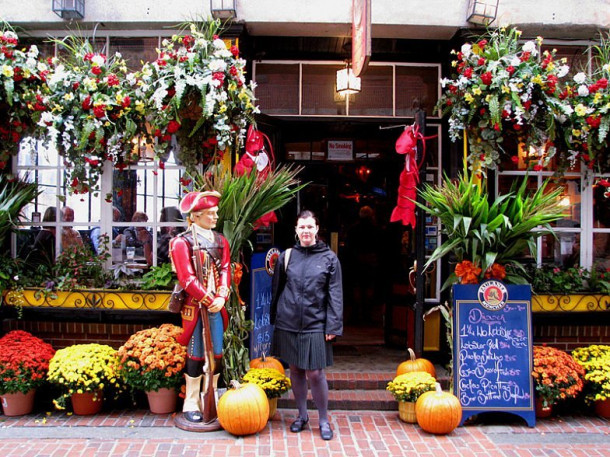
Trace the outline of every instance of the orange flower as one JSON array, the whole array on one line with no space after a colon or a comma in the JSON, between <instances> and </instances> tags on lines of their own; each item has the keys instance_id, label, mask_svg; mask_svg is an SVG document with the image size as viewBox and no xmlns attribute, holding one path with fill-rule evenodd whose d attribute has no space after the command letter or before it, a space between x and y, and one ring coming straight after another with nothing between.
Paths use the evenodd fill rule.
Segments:
<instances>
[{"instance_id":1,"label":"orange flower","mask_svg":"<svg viewBox=\"0 0 610 457\"><path fill-rule=\"evenodd\" d=\"M505 278L506 276L506 272L505 267L500 264L496 263L494 263L485 273L485 278L488 279L494 279L501 280Z\"/></svg>"},{"instance_id":2,"label":"orange flower","mask_svg":"<svg viewBox=\"0 0 610 457\"><path fill-rule=\"evenodd\" d=\"M465 260L456 265L455 272L457 277L461 278L461 284L477 284L479 281L479 276L482 270L471 262L467 260Z\"/></svg>"}]
</instances>

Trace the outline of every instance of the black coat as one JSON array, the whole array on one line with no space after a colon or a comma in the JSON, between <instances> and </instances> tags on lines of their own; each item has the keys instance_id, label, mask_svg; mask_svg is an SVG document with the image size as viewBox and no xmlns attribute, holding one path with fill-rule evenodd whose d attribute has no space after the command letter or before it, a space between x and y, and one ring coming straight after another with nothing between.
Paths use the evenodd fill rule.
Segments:
<instances>
[{"instance_id":1,"label":"black coat","mask_svg":"<svg viewBox=\"0 0 610 457\"><path fill-rule=\"evenodd\" d=\"M299 243L293 247L286 270L285 265L285 252L281 254L274 269L273 284L273 296L271 304L271 322L278 329L287 331L307 333L316 332L340 336L343 332L343 300L341 266L338 259L325 243L318 241L314 246L303 247Z\"/></svg>"}]
</instances>

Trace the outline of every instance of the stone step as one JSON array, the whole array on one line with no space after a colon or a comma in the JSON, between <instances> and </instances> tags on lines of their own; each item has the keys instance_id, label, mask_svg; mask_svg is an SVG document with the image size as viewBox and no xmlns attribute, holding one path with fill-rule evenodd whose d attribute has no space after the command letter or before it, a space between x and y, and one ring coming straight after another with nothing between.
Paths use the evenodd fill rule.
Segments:
<instances>
[{"instance_id":1,"label":"stone step","mask_svg":"<svg viewBox=\"0 0 610 457\"><path fill-rule=\"evenodd\" d=\"M356 410L397 411L398 405L391 393L385 390L329 390L329 410ZM291 391L278 400L278 408L284 408L295 409L296 405ZM308 398L308 409L315 409L315 405L312 399L310 391Z\"/></svg>"}]
</instances>

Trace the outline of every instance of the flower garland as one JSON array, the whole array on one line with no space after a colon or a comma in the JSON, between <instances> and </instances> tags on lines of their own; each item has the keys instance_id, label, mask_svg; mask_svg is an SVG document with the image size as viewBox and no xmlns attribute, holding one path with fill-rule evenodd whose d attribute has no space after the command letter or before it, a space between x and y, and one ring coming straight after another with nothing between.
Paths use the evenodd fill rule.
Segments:
<instances>
[{"instance_id":1,"label":"flower garland","mask_svg":"<svg viewBox=\"0 0 610 457\"><path fill-rule=\"evenodd\" d=\"M452 63L457 72L453 79L443 78L440 83L445 90L438 103L444 114L449 114L449 131L451 139L455 141L461 137L465 129L468 133L470 151L467 159L470 164L495 169L500 159L499 151L503 151L502 144L506 137L512 137L526 148L533 146L549 148L548 142L553 140L556 134L556 121L567 114L567 108L557 98L558 81L570 71L568 66L554 60L555 52L545 51L539 60L539 50L543 40L540 36L534 41L518 44L522 32L514 28L509 30L502 28L490 32L475 42L464 44L459 52L451 51L458 56ZM547 151L547 161L554 151Z\"/></svg>"},{"instance_id":2,"label":"flower garland","mask_svg":"<svg viewBox=\"0 0 610 457\"><path fill-rule=\"evenodd\" d=\"M0 338L0 394L26 393L32 389L39 387L44 382L49 366L49 361L56 352L51 345L25 331L14 330Z\"/></svg>"},{"instance_id":3,"label":"flower garland","mask_svg":"<svg viewBox=\"0 0 610 457\"><path fill-rule=\"evenodd\" d=\"M391 380L385 389L391 392L397 401L402 401L415 402L423 393L435 390L436 380L433 376L426 372L419 372L408 372L395 377L392 382Z\"/></svg>"},{"instance_id":4,"label":"flower garland","mask_svg":"<svg viewBox=\"0 0 610 457\"><path fill-rule=\"evenodd\" d=\"M584 368L585 374L585 401L589 403L606 400L610 398L610 346L604 345L589 345L591 346L576 349L571 353L575 360Z\"/></svg>"},{"instance_id":5,"label":"flower garland","mask_svg":"<svg viewBox=\"0 0 610 457\"><path fill-rule=\"evenodd\" d=\"M209 160L216 149L223 151L235 144L237 139L245 136L247 123L258 110L254 103L254 83L246 84L245 75L245 60L239 57L239 51L236 45L227 50L225 42L219 38L221 22L217 20L189 26L190 35L175 35L163 41L156 62L144 64L140 76L142 80L140 92L148 102L150 130L155 140L155 151L163 159L172 148L178 146L180 161L190 170Z\"/></svg>"},{"instance_id":6,"label":"flower garland","mask_svg":"<svg viewBox=\"0 0 610 457\"><path fill-rule=\"evenodd\" d=\"M136 78L133 73L128 73L126 63L119 52L110 57L94 51L89 41L80 41L72 37L58 43L68 50L66 57L50 59L52 71L47 80L50 94L44 101L51 109L43 113L38 124L45 132L51 145L58 148L68 169L70 190L76 194L99 190L99 180L105 160L109 160L118 168L124 167L130 160L133 147L132 141L143 123L144 103L135 98Z\"/></svg>"},{"instance_id":7,"label":"flower garland","mask_svg":"<svg viewBox=\"0 0 610 457\"><path fill-rule=\"evenodd\" d=\"M19 149L19 144L22 138L29 133L40 116L40 113L46 109L42 96L42 85L49 70L47 65L38 59L39 55L38 48L34 45L26 49L19 49L19 40L17 34L10 30L1 30L0 35L0 170L4 169L11 155L16 155Z\"/></svg>"},{"instance_id":8,"label":"flower garland","mask_svg":"<svg viewBox=\"0 0 610 457\"><path fill-rule=\"evenodd\" d=\"M583 388L584 384L583 380L585 373L583 368L569 354L556 348L544 346L533 346L533 370L532 375L534 379L536 392L543 401L543 406L551 406L559 401L571 398L576 398Z\"/></svg>"},{"instance_id":9,"label":"flower garland","mask_svg":"<svg viewBox=\"0 0 610 457\"><path fill-rule=\"evenodd\" d=\"M264 390L269 399L280 397L291 388L291 383L290 379L276 369L268 368L251 368L243 377L243 382L257 384Z\"/></svg>"},{"instance_id":10,"label":"flower garland","mask_svg":"<svg viewBox=\"0 0 610 457\"><path fill-rule=\"evenodd\" d=\"M119 348L118 353L119 362L118 371L125 383L133 389L145 391L157 391L161 388L176 388L182 383L184 366L186 361L186 349L175 340L182 332L181 328L171 324L164 324L159 327L140 331L131 336L125 344Z\"/></svg>"},{"instance_id":11,"label":"flower garland","mask_svg":"<svg viewBox=\"0 0 610 457\"><path fill-rule=\"evenodd\" d=\"M118 362L116 350L109 346L94 343L74 345L58 350L50 361L47 379L50 383L57 385L64 391L61 396L52 401L57 409L66 409L66 399L75 393L96 392L107 387L112 387L120 390L121 386L117 371Z\"/></svg>"}]
</instances>

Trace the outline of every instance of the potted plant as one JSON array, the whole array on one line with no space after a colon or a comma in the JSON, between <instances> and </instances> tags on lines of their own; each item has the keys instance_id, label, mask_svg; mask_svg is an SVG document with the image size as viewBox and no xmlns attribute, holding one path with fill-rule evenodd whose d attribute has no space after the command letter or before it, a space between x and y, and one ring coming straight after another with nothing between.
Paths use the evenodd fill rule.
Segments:
<instances>
[{"instance_id":1,"label":"potted plant","mask_svg":"<svg viewBox=\"0 0 610 457\"><path fill-rule=\"evenodd\" d=\"M485 180L478 184L466 168L455 183L446 176L441 186L425 185L420 192L425 204L417 203L420 208L439 220L445 239L430 256L424 268L448 254L452 254L458 264L443 285L443 289L452 283L476 284L485 279L496 279L518 284L526 283L525 270L520 260L526 250L535 258L536 250L536 238L553 232L549 224L564 217L559 201L562 190L561 186L547 192L548 181L535 191L530 192L527 187L527 175L519 185L516 181L508 194L500 195L491 203ZM508 263L513 269L506 270Z\"/></svg>"},{"instance_id":2,"label":"potted plant","mask_svg":"<svg viewBox=\"0 0 610 457\"><path fill-rule=\"evenodd\" d=\"M0 338L0 394L4 415L13 416L27 414L33 410L35 391L45 380L49 366L49 361L53 356L55 352L51 345L25 331L14 330Z\"/></svg>"},{"instance_id":3,"label":"potted plant","mask_svg":"<svg viewBox=\"0 0 610 457\"><path fill-rule=\"evenodd\" d=\"M606 345L591 345L586 347L578 348L572 352L572 356L584 369L585 373L584 377L585 381L585 401L589 404L593 404L598 415L605 418L610 418L610 346Z\"/></svg>"},{"instance_id":4,"label":"potted plant","mask_svg":"<svg viewBox=\"0 0 610 457\"><path fill-rule=\"evenodd\" d=\"M179 147L178 158L189 172L195 172L199 164L210 162L216 150L225 151L245 135L248 121L259 109L254 105L253 84L247 85L245 77L245 60L240 58L237 46L228 47L218 36L221 32L221 22L216 20L186 24L181 33L163 40L157 60L144 65L139 75L146 89L145 98L148 102L147 110L150 134L154 139L156 153L162 158L168 154L174 137Z\"/></svg>"},{"instance_id":5,"label":"potted plant","mask_svg":"<svg viewBox=\"0 0 610 457\"><path fill-rule=\"evenodd\" d=\"M265 392L269 401L269 419L270 421L277 409L277 402L279 397L280 397L291 388L291 382L289 378L279 371L273 368L252 368L243 376L243 383L251 383L259 385Z\"/></svg>"},{"instance_id":6,"label":"potted plant","mask_svg":"<svg viewBox=\"0 0 610 457\"><path fill-rule=\"evenodd\" d=\"M125 384L134 390L146 391L151 411L157 415L175 411L178 389L183 380L183 371L186 359L186 349L175 340L182 332L181 328L171 324L164 324L159 327L142 330L132 335L124 345L118 349L118 372Z\"/></svg>"},{"instance_id":7,"label":"potted plant","mask_svg":"<svg viewBox=\"0 0 610 457\"><path fill-rule=\"evenodd\" d=\"M545 417L551 414L553 405L564 400L577 397L583 389L584 369L569 354L556 348L545 346L533 346L533 375L536 394L536 416Z\"/></svg>"},{"instance_id":8,"label":"potted plant","mask_svg":"<svg viewBox=\"0 0 610 457\"><path fill-rule=\"evenodd\" d=\"M452 62L456 73L451 80L446 78L440 81L444 91L438 103L444 114L449 114L449 131L451 139L456 142L466 130L469 140L469 150L468 161L475 170L479 167L495 169L500 160L500 154L505 138L514 138L516 144L523 143L525 148L532 146L543 147L544 154L535 168L541 167L556 152L552 142L555 138L558 124L570 112L569 107L560 101L558 84L560 79L568 74L569 68L564 61L556 62L554 58L555 51L544 51L540 56L541 36L534 41L520 41L521 30L500 28L492 30L468 43L464 44L459 52L452 51L458 59Z\"/></svg>"},{"instance_id":9,"label":"potted plant","mask_svg":"<svg viewBox=\"0 0 610 457\"><path fill-rule=\"evenodd\" d=\"M436 379L427 372L420 371L405 373L397 376L387 384L386 390L390 391L399 404L399 418L403 421L409 423L417 423L415 412L415 405L419 397L424 393L430 391L434 391L436 387Z\"/></svg>"},{"instance_id":10,"label":"potted plant","mask_svg":"<svg viewBox=\"0 0 610 457\"><path fill-rule=\"evenodd\" d=\"M39 52L37 47L33 45L26 49L19 43L19 37L5 22L0 27L0 67L2 71L0 75L0 170L4 170L9 162L10 155L16 155L19 150L20 141L32 131L42 112L46 109L41 93L45 76L49 71L46 63L39 60Z\"/></svg>"},{"instance_id":11,"label":"potted plant","mask_svg":"<svg viewBox=\"0 0 610 457\"><path fill-rule=\"evenodd\" d=\"M47 380L62 391L61 395L52 401L57 409L66 409L66 399L71 400L74 413L78 415L88 415L97 413L101 410L105 388L114 389L119 392L122 388L117 370L118 364L117 351L108 345L91 343L74 345L58 350L50 361Z\"/></svg>"}]
</instances>

